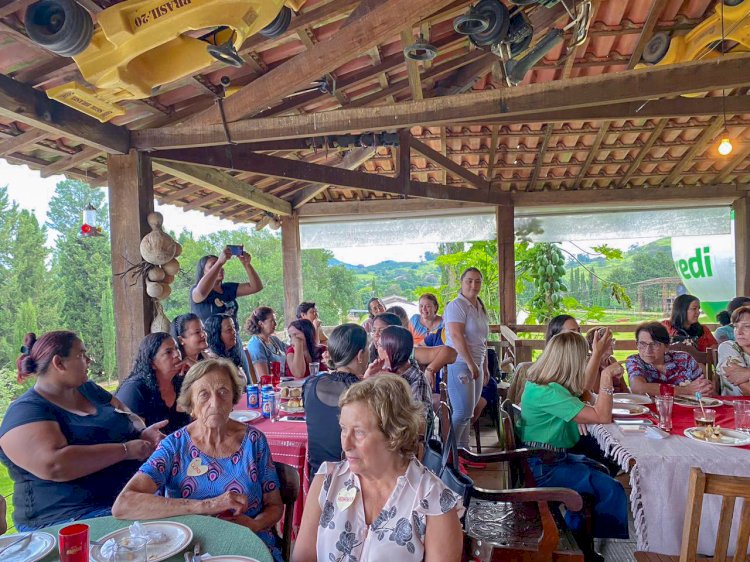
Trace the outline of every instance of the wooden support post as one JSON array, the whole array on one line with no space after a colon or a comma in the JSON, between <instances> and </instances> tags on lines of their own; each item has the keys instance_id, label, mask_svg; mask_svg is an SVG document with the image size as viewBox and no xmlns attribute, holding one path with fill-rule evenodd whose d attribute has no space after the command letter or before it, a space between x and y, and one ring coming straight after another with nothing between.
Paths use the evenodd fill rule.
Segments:
<instances>
[{"instance_id":1,"label":"wooden support post","mask_svg":"<svg viewBox=\"0 0 750 562\"><path fill-rule=\"evenodd\" d=\"M147 215L154 210L153 180L150 156L132 149L127 155L108 155L109 200L112 266L113 275L126 271L130 265L141 262L140 241L151 230L147 222ZM133 285L131 279L113 276L114 313L117 337L116 350L118 369L118 377L121 381L129 374L142 338L149 333L153 315L152 301L146 294L143 279Z\"/></svg>"},{"instance_id":2,"label":"wooden support post","mask_svg":"<svg viewBox=\"0 0 750 562\"><path fill-rule=\"evenodd\" d=\"M500 310L500 320L502 325L516 325L515 261L514 242L514 206L496 206L497 244L498 252L498 270L499 274L498 283Z\"/></svg>"},{"instance_id":3,"label":"wooden support post","mask_svg":"<svg viewBox=\"0 0 750 562\"><path fill-rule=\"evenodd\" d=\"M736 199L733 204L734 216L735 242L736 284L736 295L750 295L750 199L747 196Z\"/></svg>"},{"instance_id":4,"label":"wooden support post","mask_svg":"<svg viewBox=\"0 0 750 562\"><path fill-rule=\"evenodd\" d=\"M283 267L284 301L284 321L286 325L295 319L296 308L302 300L303 296L300 234L299 227L299 217L296 212L290 217L282 217L281 235L282 243Z\"/></svg>"}]
</instances>

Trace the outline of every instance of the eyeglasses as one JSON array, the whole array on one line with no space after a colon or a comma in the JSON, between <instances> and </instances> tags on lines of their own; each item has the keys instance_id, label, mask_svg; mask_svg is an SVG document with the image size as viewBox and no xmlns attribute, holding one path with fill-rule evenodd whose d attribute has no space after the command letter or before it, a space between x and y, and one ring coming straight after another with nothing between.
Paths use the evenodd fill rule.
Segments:
<instances>
[{"instance_id":1,"label":"eyeglasses","mask_svg":"<svg viewBox=\"0 0 750 562\"><path fill-rule=\"evenodd\" d=\"M660 345L664 345L660 342L644 342L638 341L637 344L637 348L641 350L646 350L644 349L653 350L657 349Z\"/></svg>"}]
</instances>

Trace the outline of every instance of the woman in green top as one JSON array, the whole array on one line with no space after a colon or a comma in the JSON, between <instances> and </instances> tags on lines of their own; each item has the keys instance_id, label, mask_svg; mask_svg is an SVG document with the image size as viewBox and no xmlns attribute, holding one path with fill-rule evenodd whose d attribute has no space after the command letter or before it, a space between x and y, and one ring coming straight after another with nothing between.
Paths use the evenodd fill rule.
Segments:
<instances>
[{"instance_id":1,"label":"woman in green top","mask_svg":"<svg viewBox=\"0 0 750 562\"><path fill-rule=\"evenodd\" d=\"M621 484L606 473L600 464L582 455L572 454L568 450L575 446L580 438L578 424L612 423L613 376L622 375L622 367L616 363L602 370L598 396L593 406L584 403L581 398L586 389L586 369L588 346L584 337L574 332L564 332L552 337L540 358L530 369L521 402L521 415L519 423L520 438L526 446L553 450L558 452L553 462L543 462L536 458L530 458L529 465L538 485L544 487L564 487L574 489L593 503L592 535L585 534L583 513L566 512L566 520L583 550L586 562L604 559L594 551L592 538L628 538L627 499Z\"/></svg>"}]
</instances>

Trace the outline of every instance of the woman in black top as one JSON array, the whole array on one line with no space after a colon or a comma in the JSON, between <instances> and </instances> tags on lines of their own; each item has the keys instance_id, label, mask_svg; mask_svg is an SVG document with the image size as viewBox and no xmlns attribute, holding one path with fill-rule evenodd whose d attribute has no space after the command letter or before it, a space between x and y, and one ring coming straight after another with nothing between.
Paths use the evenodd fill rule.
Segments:
<instances>
[{"instance_id":1,"label":"woman in black top","mask_svg":"<svg viewBox=\"0 0 750 562\"><path fill-rule=\"evenodd\" d=\"M49 332L37 340L31 333L23 356L18 360L20 378L37 374L35 385L10 405L0 426L0 461L5 464L14 483L14 522L19 531L33 530L63 522L109 514L116 496L164 436L159 430L167 421L144 428L143 422L108 392L87 379L89 360L83 342L71 331Z\"/></svg>"},{"instance_id":2,"label":"woman in black top","mask_svg":"<svg viewBox=\"0 0 750 562\"><path fill-rule=\"evenodd\" d=\"M229 314L224 313L211 316L205 321L205 330L207 335L208 349L205 353L213 358L225 358L230 360L237 368L241 375L249 384L249 380L243 364L242 357L244 354L244 350L236 345L237 334L234 322L232 318Z\"/></svg>"},{"instance_id":3,"label":"woman in black top","mask_svg":"<svg viewBox=\"0 0 750 562\"><path fill-rule=\"evenodd\" d=\"M333 370L315 377L309 377L303 388L303 398L307 423L309 464L311 468L310 475L314 476L321 464L326 461L337 462L341 460L342 451L338 418L340 412L338 404L340 397L347 388L360 381L366 374L368 368L367 351L367 332L360 326L350 323L335 327L328 340L329 365ZM376 370L380 372L380 363Z\"/></svg>"},{"instance_id":4,"label":"woman in black top","mask_svg":"<svg viewBox=\"0 0 750 562\"><path fill-rule=\"evenodd\" d=\"M116 397L149 425L167 419L168 423L163 432L169 434L191 422L189 414L177 411L177 399L181 387L182 377L178 375L181 368L181 355L175 340L164 331L147 335L142 341L130 375L121 384L116 393Z\"/></svg>"}]
</instances>

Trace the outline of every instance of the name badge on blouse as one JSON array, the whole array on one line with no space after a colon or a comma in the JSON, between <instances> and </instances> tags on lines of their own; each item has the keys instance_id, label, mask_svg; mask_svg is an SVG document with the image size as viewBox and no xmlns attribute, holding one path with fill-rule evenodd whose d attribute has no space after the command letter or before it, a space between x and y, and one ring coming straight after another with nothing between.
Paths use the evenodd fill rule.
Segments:
<instances>
[{"instance_id":1,"label":"name badge on blouse","mask_svg":"<svg viewBox=\"0 0 750 562\"><path fill-rule=\"evenodd\" d=\"M204 475L208 472L209 467L202 464L201 458L195 458L188 464L187 475L193 477Z\"/></svg>"},{"instance_id":2,"label":"name badge on blouse","mask_svg":"<svg viewBox=\"0 0 750 562\"><path fill-rule=\"evenodd\" d=\"M350 506L352 505L356 497L358 490L355 486L347 489L343 488L336 493L336 504L339 510L342 511L346 510Z\"/></svg>"}]
</instances>

